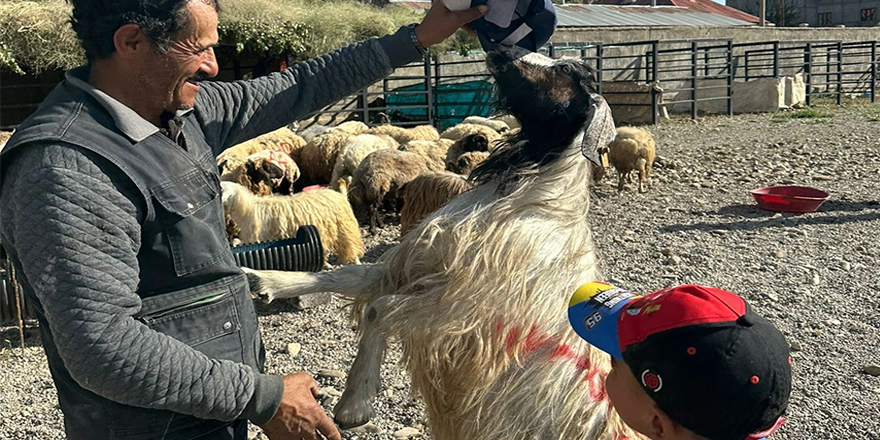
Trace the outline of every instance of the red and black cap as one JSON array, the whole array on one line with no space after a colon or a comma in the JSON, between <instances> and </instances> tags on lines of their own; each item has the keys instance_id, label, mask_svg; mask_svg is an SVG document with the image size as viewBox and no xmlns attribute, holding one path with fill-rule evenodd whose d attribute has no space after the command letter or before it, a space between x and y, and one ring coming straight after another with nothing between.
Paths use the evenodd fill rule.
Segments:
<instances>
[{"instance_id":1,"label":"red and black cap","mask_svg":"<svg viewBox=\"0 0 880 440\"><path fill-rule=\"evenodd\" d=\"M671 419L694 432L711 440L756 440L768 436L783 423L791 388L791 362L788 344L779 330L764 318L756 314L741 297L720 289L695 285L682 285L640 296L605 283L593 282L580 287L572 297L569 307L569 319L576 332L593 345L625 361L646 392Z\"/></svg>"}]
</instances>

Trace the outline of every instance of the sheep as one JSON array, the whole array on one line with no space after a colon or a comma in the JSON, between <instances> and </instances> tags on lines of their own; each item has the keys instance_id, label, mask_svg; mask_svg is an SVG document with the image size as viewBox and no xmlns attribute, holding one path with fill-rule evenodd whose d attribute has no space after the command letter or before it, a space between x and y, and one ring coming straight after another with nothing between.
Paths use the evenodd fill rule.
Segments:
<instances>
[{"instance_id":1,"label":"sheep","mask_svg":"<svg viewBox=\"0 0 880 440\"><path fill-rule=\"evenodd\" d=\"M494 120L498 120L506 123L508 127L512 130L519 129L521 125L517 118L512 115L506 114L498 114L490 117L489 119Z\"/></svg>"},{"instance_id":2,"label":"sheep","mask_svg":"<svg viewBox=\"0 0 880 440\"><path fill-rule=\"evenodd\" d=\"M353 135L365 133L369 128L365 123L358 121L347 121L331 128L330 127L330 131L339 131L347 133Z\"/></svg>"},{"instance_id":3,"label":"sheep","mask_svg":"<svg viewBox=\"0 0 880 440\"><path fill-rule=\"evenodd\" d=\"M501 137L500 133L489 127L484 125L465 123L460 123L443 131L440 136L442 138L456 140L463 138L469 135L479 133L484 135L488 139L490 144L493 143Z\"/></svg>"},{"instance_id":4,"label":"sheep","mask_svg":"<svg viewBox=\"0 0 880 440\"><path fill-rule=\"evenodd\" d=\"M495 119L479 116L468 116L460 123L474 124L479 125L483 125L491 128L497 132L501 134L507 132L510 128L507 123L501 120Z\"/></svg>"},{"instance_id":5,"label":"sheep","mask_svg":"<svg viewBox=\"0 0 880 440\"><path fill-rule=\"evenodd\" d=\"M469 177L477 186L450 201L401 238L399 244L385 252L374 265L346 266L324 273L246 270L252 292L274 299L330 290L353 299L359 329L358 351L348 375L344 391L333 411L338 426L345 428L365 423L373 414L371 401L382 389L381 368L389 337L398 340L413 389L423 400L434 440L530 440L535 439L580 440L644 439L623 423L605 393L604 380L611 367L610 356L578 337L567 320L568 298L579 285L602 278L590 221L589 163L597 161L597 152L615 137L610 107L598 93L593 71L578 59L553 60L511 45L486 54L486 62L499 94L499 104L524 123L520 136L502 145Z\"/></svg>"},{"instance_id":6,"label":"sheep","mask_svg":"<svg viewBox=\"0 0 880 440\"><path fill-rule=\"evenodd\" d=\"M304 139L285 126L279 129L227 148L217 156L216 160L221 174L227 173L243 164L248 156L257 152L265 150L282 150L294 159L306 143Z\"/></svg>"},{"instance_id":7,"label":"sheep","mask_svg":"<svg viewBox=\"0 0 880 440\"><path fill-rule=\"evenodd\" d=\"M314 138L304 146L300 154L300 160L298 164L302 173L298 187L303 185L324 184L329 184L338 157L339 151L343 144L353 135L343 130L332 130L327 133Z\"/></svg>"},{"instance_id":8,"label":"sheep","mask_svg":"<svg viewBox=\"0 0 880 440\"><path fill-rule=\"evenodd\" d=\"M641 193L645 192L645 184L650 174L656 151L655 142L652 135L645 130L634 127L619 127L615 139L608 146L608 161L618 172L618 191L622 191L631 171L637 171L639 183L638 189Z\"/></svg>"},{"instance_id":9,"label":"sheep","mask_svg":"<svg viewBox=\"0 0 880 440\"><path fill-rule=\"evenodd\" d=\"M293 193L293 185L300 175L300 171L296 163L283 151L275 150L263 150L248 156L243 164L228 173L221 175L221 180L236 182L246 187L257 195L266 195L277 193L286 195Z\"/></svg>"},{"instance_id":10,"label":"sheep","mask_svg":"<svg viewBox=\"0 0 880 440\"><path fill-rule=\"evenodd\" d=\"M400 188L420 174L428 171L427 160L415 153L402 151L394 149L382 149L369 154L359 165L353 175L350 196L354 202L368 207L369 213L370 232L374 235L378 232L377 228L385 228L385 223L378 210L384 202L391 202L399 208L401 196L399 192Z\"/></svg>"},{"instance_id":11,"label":"sheep","mask_svg":"<svg viewBox=\"0 0 880 440\"><path fill-rule=\"evenodd\" d=\"M10 139L14 132L15 131L0 131L0 150L2 150L5 145L9 139Z\"/></svg>"},{"instance_id":12,"label":"sheep","mask_svg":"<svg viewBox=\"0 0 880 440\"><path fill-rule=\"evenodd\" d=\"M426 159L429 170L434 171L441 171L446 169L446 154L455 141L448 139L437 139L432 141L418 140L411 141L401 145L397 150L406 151L418 154Z\"/></svg>"},{"instance_id":13,"label":"sheep","mask_svg":"<svg viewBox=\"0 0 880 440\"><path fill-rule=\"evenodd\" d=\"M221 181L222 202L226 213L239 230L239 238L242 244L278 240L295 236L300 226L308 224L314 225L318 231L324 250L324 264L329 253L335 253L342 264L360 264L360 259L364 254L364 246L357 220L345 194L345 184L340 192L329 189L321 189L288 195L257 196L241 185L235 182Z\"/></svg>"},{"instance_id":14,"label":"sheep","mask_svg":"<svg viewBox=\"0 0 880 440\"><path fill-rule=\"evenodd\" d=\"M365 134L351 136L340 148L332 173L330 183L332 188L337 189L340 178L349 179L357 167L368 154L380 149L396 148L399 146L398 142L391 137L386 135Z\"/></svg>"},{"instance_id":15,"label":"sheep","mask_svg":"<svg viewBox=\"0 0 880 440\"><path fill-rule=\"evenodd\" d=\"M421 174L405 185L402 189L403 205L400 214L400 233L402 237L423 219L441 207L454 197L472 188L472 184L460 175L445 171L431 172Z\"/></svg>"},{"instance_id":16,"label":"sheep","mask_svg":"<svg viewBox=\"0 0 880 440\"><path fill-rule=\"evenodd\" d=\"M447 162L447 170L462 175L467 176L479 165L486 161L490 153L482 151L473 151L461 154L456 161Z\"/></svg>"},{"instance_id":17,"label":"sheep","mask_svg":"<svg viewBox=\"0 0 880 440\"><path fill-rule=\"evenodd\" d=\"M324 125L318 124L313 124L308 127L297 131L297 134L301 136L306 142L310 142L316 137L327 133L331 128Z\"/></svg>"},{"instance_id":18,"label":"sheep","mask_svg":"<svg viewBox=\"0 0 880 440\"><path fill-rule=\"evenodd\" d=\"M441 138L436 128L430 125L421 125L410 128L405 128L387 124L383 124L368 129L365 133L376 134L383 134L391 136L400 144L404 144L414 140L436 140Z\"/></svg>"},{"instance_id":19,"label":"sheep","mask_svg":"<svg viewBox=\"0 0 880 440\"><path fill-rule=\"evenodd\" d=\"M484 133L472 133L454 142L448 149L444 161L448 170L449 168L449 164L457 162L458 158L463 154L467 152L489 152L494 146Z\"/></svg>"}]
</instances>

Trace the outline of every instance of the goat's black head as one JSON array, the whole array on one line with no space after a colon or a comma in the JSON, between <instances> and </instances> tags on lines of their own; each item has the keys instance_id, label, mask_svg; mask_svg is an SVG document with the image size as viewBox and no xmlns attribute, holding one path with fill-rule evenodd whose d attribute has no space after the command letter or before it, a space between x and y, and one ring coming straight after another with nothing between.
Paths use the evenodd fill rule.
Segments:
<instances>
[{"instance_id":1,"label":"goat's black head","mask_svg":"<svg viewBox=\"0 0 880 440\"><path fill-rule=\"evenodd\" d=\"M595 163L599 159L598 150L605 147L614 137L614 127L607 104L597 91L597 85L593 69L580 59L563 59L555 60L536 53L531 53L517 47L513 47L487 53L487 67L495 79L499 107L516 117L522 125L521 137L545 145L544 151L531 153L539 163L555 158L583 132L582 153Z\"/></svg>"}]
</instances>

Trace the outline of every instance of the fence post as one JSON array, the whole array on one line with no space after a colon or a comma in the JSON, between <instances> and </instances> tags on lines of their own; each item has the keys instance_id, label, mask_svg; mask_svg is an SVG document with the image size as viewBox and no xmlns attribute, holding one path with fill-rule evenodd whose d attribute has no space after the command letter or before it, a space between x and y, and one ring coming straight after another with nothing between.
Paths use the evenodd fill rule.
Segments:
<instances>
[{"instance_id":1,"label":"fence post","mask_svg":"<svg viewBox=\"0 0 880 440\"><path fill-rule=\"evenodd\" d=\"M838 87L837 96L837 105L842 105L843 88L842 79L842 62L843 42L838 40L837 45L837 89Z\"/></svg>"},{"instance_id":2,"label":"fence post","mask_svg":"<svg viewBox=\"0 0 880 440\"><path fill-rule=\"evenodd\" d=\"M810 106L811 104L812 89L811 84L812 48L812 44L808 42L805 47L804 52L804 67L805 95L805 102L806 106Z\"/></svg>"},{"instance_id":3,"label":"fence post","mask_svg":"<svg viewBox=\"0 0 880 440\"><path fill-rule=\"evenodd\" d=\"M597 47L596 49L597 53L596 70L597 74L598 92L601 95L603 92L603 47L602 43L597 43Z\"/></svg>"},{"instance_id":4,"label":"fence post","mask_svg":"<svg viewBox=\"0 0 880 440\"><path fill-rule=\"evenodd\" d=\"M732 40L728 40L727 44L726 67L728 71L727 80L727 112L729 116L733 116L733 106L732 87L734 79L733 58L733 44Z\"/></svg>"},{"instance_id":5,"label":"fence post","mask_svg":"<svg viewBox=\"0 0 880 440\"><path fill-rule=\"evenodd\" d=\"M429 122L433 122L433 104L434 100L433 87L431 75L431 59L435 57L431 52L423 61L425 77L426 97L426 117Z\"/></svg>"},{"instance_id":6,"label":"fence post","mask_svg":"<svg viewBox=\"0 0 880 440\"><path fill-rule=\"evenodd\" d=\"M651 96L653 116L652 116L654 125L659 124L659 105L660 93L657 89L659 85L658 70L658 43L656 40L651 42L650 72Z\"/></svg>"},{"instance_id":7,"label":"fence post","mask_svg":"<svg viewBox=\"0 0 880 440\"><path fill-rule=\"evenodd\" d=\"M432 89L433 89L439 86L439 81L441 77L441 73L440 69L441 65L439 57L432 57L434 61L434 70L433 85ZM436 118L433 121L433 125L439 130L441 126L442 121L440 121L439 113L436 107L437 105L436 99L432 99L430 105Z\"/></svg>"},{"instance_id":8,"label":"fence post","mask_svg":"<svg viewBox=\"0 0 880 440\"><path fill-rule=\"evenodd\" d=\"M779 78L779 42L777 41L773 43L773 78Z\"/></svg>"},{"instance_id":9,"label":"fence post","mask_svg":"<svg viewBox=\"0 0 880 440\"><path fill-rule=\"evenodd\" d=\"M876 93L877 71L877 40L871 42L871 66L870 70L871 74L871 81L870 90L871 96L870 98L872 103L876 102Z\"/></svg>"},{"instance_id":10,"label":"fence post","mask_svg":"<svg viewBox=\"0 0 880 440\"><path fill-rule=\"evenodd\" d=\"M691 84L692 100L691 113L692 119L697 119L698 115L697 86L698 64L698 57L697 53L698 47L698 43L694 40L691 44Z\"/></svg>"}]
</instances>

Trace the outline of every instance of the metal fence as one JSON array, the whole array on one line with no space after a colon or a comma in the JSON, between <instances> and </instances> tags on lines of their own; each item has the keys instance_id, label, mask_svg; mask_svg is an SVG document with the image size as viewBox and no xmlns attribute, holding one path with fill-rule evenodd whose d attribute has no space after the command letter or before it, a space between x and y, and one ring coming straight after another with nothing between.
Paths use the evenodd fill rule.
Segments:
<instances>
[{"instance_id":1,"label":"metal fence","mask_svg":"<svg viewBox=\"0 0 880 440\"><path fill-rule=\"evenodd\" d=\"M711 113L734 114L737 97L733 86L765 78L779 79L800 74L805 84L805 105L811 105L818 97L827 97L841 104L847 99L862 98L875 102L878 77L877 41L850 42L832 41L786 42L780 41L737 43L727 39L677 41L672 40L619 43L554 43L541 50L550 57L573 56L585 59L594 66L601 93L610 101L626 102L627 107L644 107L644 112L652 115L649 121L656 124L665 112L684 112L694 118ZM392 122L401 125L432 124L442 129L472 114L485 115L491 112L491 97L481 94L472 100L467 100L474 82L482 82L491 87L491 79L481 59L427 60L403 68L407 73L394 75L352 97L320 111L311 121L323 123L354 119L374 122L380 112L389 116ZM407 105L395 105L395 95L408 94L410 99ZM639 90L620 90L620 83L642 84ZM472 109L467 115L449 108ZM635 95L645 95L646 99L635 99ZM457 93L457 98L442 99ZM467 86L460 89L455 88L456 84Z\"/></svg>"}]
</instances>

